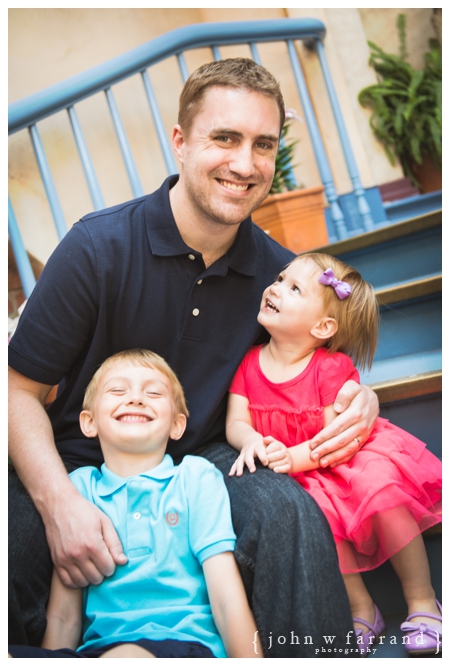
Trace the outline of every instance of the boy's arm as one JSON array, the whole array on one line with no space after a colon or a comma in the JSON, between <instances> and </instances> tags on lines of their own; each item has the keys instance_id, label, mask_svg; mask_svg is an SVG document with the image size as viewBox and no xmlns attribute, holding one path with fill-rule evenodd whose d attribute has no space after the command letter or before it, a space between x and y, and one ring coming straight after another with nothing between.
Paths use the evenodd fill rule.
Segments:
<instances>
[{"instance_id":1,"label":"boy's arm","mask_svg":"<svg viewBox=\"0 0 450 666\"><path fill-rule=\"evenodd\" d=\"M83 592L81 588L74 589L70 589L64 586L57 573L56 569L54 569L52 578L50 594L46 615L47 617L47 625L43 641L41 647L51 649L68 648L75 649L78 647L82 626L82 600Z\"/></svg>"},{"instance_id":2,"label":"boy's arm","mask_svg":"<svg viewBox=\"0 0 450 666\"><path fill-rule=\"evenodd\" d=\"M256 625L248 603L244 587L234 556L232 552L225 552L211 557L203 561L203 569L205 577L214 620L225 647L228 658L262 658L263 654Z\"/></svg>"}]
</instances>

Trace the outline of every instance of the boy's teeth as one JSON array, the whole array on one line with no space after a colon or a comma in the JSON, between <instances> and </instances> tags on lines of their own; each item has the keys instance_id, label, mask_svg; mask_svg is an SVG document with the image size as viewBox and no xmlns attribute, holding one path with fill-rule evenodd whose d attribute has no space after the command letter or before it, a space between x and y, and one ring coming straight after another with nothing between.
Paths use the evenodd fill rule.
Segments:
<instances>
[{"instance_id":1,"label":"boy's teeth","mask_svg":"<svg viewBox=\"0 0 450 666\"><path fill-rule=\"evenodd\" d=\"M247 190L249 186L247 185L239 185L221 180L220 183L227 188L230 189L237 191L245 191Z\"/></svg>"},{"instance_id":2,"label":"boy's teeth","mask_svg":"<svg viewBox=\"0 0 450 666\"><path fill-rule=\"evenodd\" d=\"M266 307L271 310L275 312L279 312L279 311L270 301L266 301Z\"/></svg>"}]
</instances>

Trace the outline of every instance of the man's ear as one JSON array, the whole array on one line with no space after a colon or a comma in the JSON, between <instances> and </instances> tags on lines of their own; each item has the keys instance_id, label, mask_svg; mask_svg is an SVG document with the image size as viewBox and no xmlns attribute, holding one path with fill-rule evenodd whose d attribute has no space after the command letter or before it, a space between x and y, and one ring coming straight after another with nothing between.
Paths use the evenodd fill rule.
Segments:
<instances>
[{"instance_id":1,"label":"man's ear","mask_svg":"<svg viewBox=\"0 0 450 666\"><path fill-rule=\"evenodd\" d=\"M184 138L183 131L180 125L176 124L173 129L172 136L172 145L173 151L175 155L182 165L184 157L183 151L184 143Z\"/></svg>"},{"instance_id":2,"label":"man's ear","mask_svg":"<svg viewBox=\"0 0 450 666\"><path fill-rule=\"evenodd\" d=\"M171 430L169 437L174 440L179 440L182 436L186 428L187 423L187 419L185 415L179 412L176 417Z\"/></svg>"},{"instance_id":3,"label":"man's ear","mask_svg":"<svg viewBox=\"0 0 450 666\"><path fill-rule=\"evenodd\" d=\"M314 337L320 340L326 340L332 337L337 332L338 328L337 322L334 318L326 317L322 319L311 329L310 334Z\"/></svg>"},{"instance_id":4,"label":"man's ear","mask_svg":"<svg viewBox=\"0 0 450 666\"><path fill-rule=\"evenodd\" d=\"M86 437L92 438L97 436L97 430L92 413L88 410L83 410L80 415L79 419L80 425L81 430Z\"/></svg>"}]
</instances>

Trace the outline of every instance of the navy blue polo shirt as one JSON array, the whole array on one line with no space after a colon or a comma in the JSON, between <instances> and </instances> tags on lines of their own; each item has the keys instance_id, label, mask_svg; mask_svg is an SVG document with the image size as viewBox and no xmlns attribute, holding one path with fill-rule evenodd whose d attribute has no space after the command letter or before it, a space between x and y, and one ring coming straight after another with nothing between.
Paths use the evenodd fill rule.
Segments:
<instances>
[{"instance_id":1,"label":"navy blue polo shirt","mask_svg":"<svg viewBox=\"0 0 450 666\"><path fill-rule=\"evenodd\" d=\"M48 409L58 449L64 461L72 468L84 465L100 466L103 460L98 442L82 436L78 420L85 390L96 369L109 356L121 350L142 347L160 354L176 372L185 391L190 415L186 431L181 440L169 442L168 453L177 459L210 442L224 440L224 422L227 389L244 354L263 332L256 320L263 291L293 257L292 253L271 239L248 218L241 224L234 244L224 256L206 269L201 254L187 246L179 234L169 203L169 190L178 178L173 175L154 193L86 216L73 226L51 256L25 308L9 347L9 363L15 370L36 381L50 385L61 384L57 398Z\"/></svg>"}]
</instances>

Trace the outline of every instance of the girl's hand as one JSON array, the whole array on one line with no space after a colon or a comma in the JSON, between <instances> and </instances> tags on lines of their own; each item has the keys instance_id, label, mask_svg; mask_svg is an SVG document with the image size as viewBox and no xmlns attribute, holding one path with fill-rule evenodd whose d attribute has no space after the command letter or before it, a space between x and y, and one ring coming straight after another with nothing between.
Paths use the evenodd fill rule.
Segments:
<instances>
[{"instance_id":1,"label":"girl's hand","mask_svg":"<svg viewBox=\"0 0 450 666\"><path fill-rule=\"evenodd\" d=\"M268 467L277 473L283 473L287 474L293 471L293 462L290 450L282 443L276 440L272 437L265 437L264 442L266 446L266 453L268 461Z\"/></svg>"},{"instance_id":2,"label":"girl's hand","mask_svg":"<svg viewBox=\"0 0 450 666\"><path fill-rule=\"evenodd\" d=\"M258 437L251 440L251 441L244 445L238 457L230 469L229 476L241 476L243 473L245 464L251 473L256 472L256 466L254 460L257 457L263 465L267 466L268 460L266 453L266 448L264 442L265 438L259 435Z\"/></svg>"}]
</instances>

